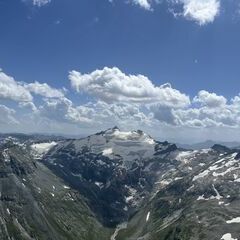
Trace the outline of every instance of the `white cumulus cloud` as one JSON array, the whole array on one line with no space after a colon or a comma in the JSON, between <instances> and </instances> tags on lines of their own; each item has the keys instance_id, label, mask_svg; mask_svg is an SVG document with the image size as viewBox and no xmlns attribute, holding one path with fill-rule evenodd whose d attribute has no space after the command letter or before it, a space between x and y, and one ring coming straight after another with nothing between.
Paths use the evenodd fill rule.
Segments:
<instances>
[{"instance_id":1,"label":"white cumulus cloud","mask_svg":"<svg viewBox=\"0 0 240 240\"><path fill-rule=\"evenodd\" d=\"M36 82L31 83L21 82L17 81L12 77L0 70L0 99L16 101L14 102L22 103L18 106L24 107L22 106L30 106L30 104L32 109L36 108L33 105L33 103L34 97L33 99L33 95L38 95L45 98L64 98L66 90L65 88L59 89L54 88L50 86L46 83L42 83Z\"/></svg>"},{"instance_id":2,"label":"white cumulus cloud","mask_svg":"<svg viewBox=\"0 0 240 240\"><path fill-rule=\"evenodd\" d=\"M189 20L193 20L194 21L200 25L204 25L213 22L220 12L220 6L221 8L220 0L172 0L173 6L173 10L175 7L174 5L178 6L181 5L182 7L182 11L177 13L174 12L175 16L182 16Z\"/></svg>"},{"instance_id":3,"label":"white cumulus cloud","mask_svg":"<svg viewBox=\"0 0 240 240\"><path fill-rule=\"evenodd\" d=\"M40 95L47 98L60 98L64 97L64 91L62 90L57 89L50 87L47 83L43 83L35 82L34 83L26 84L24 85L26 89L27 89L31 92L35 94Z\"/></svg>"},{"instance_id":4,"label":"white cumulus cloud","mask_svg":"<svg viewBox=\"0 0 240 240\"><path fill-rule=\"evenodd\" d=\"M6 125L13 124L17 124L18 122L15 118L15 110L9 108L4 105L0 105L0 125Z\"/></svg>"},{"instance_id":5,"label":"white cumulus cloud","mask_svg":"<svg viewBox=\"0 0 240 240\"><path fill-rule=\"evenodd\" d=\"M193 101L202 104L203 106L207 106L211 108L222 107L220 106L225 106L227 102L227 100L224 96L220 96L214 93L210 93L207 91L203 90L201 91L200 91L196 97L194 97Z\"/></svg>"},{"instance_id":6,"label":"white cumulus cloud","mask_svg":"<svg viewBox=\"0 0 240 240\"><path fill-rule=\"evenodd\" d=\"M142 75L128 75L124 73L116 67L110 68L106 67L101 70L96 70L92 72L87 74L83 74L77 71L71 71L69 74L69 78L71 82L72 87L78 92L85 92L92 96L104 101L109 102L116 102L149 103L158 102L164 106L183 107L188 105L190 101L188 96L173 88L172 88L170 84L164 84L160 86L155 86L146 76Z\"/></svg>"},{"instance_id":7,"label":"white cumulus cloud","mask_svg":"<svg viewBox=\"0 0 240 240\"><path fill-rule=\"evenodd\" d=\"M77 123L75 124L82 123L90 123L92 120L88 118L88 114L82 114L82 112L78 109L74 107L72 101L66 98L60 98L58 99L45 99L45 104L41 106L40 105L38 115L39 113L39 117L42 117L50 119L59 122L64 122Z\"/></svg>"},{"instance_id":8,"label":"white cumulus cloud","mask_svg":"<svg viewBox=\"0 0 240 240\"><path fill-rule=\"evenodd\" d=\"M0 99L7 99L19 102L27 102L32 101L32 96L29 91L22 86L21 83L17 82L14 78L9 76L3 72L1 70L0 73Z\"/></svg>"},{"instance_id":9,"label":"white cumulus cloud","mask_svg":"<svg viewBox=\"0 0 240 240\"><path fill-rule=\"evenodd\" d=\"M21 131L22 128L27 131L31 131L51 129L58 132L67 132L66 127L74 132L77 128L86 131L90 129L93 131L103 129L117 125L125 129L135 129L137 128L154 132L157 128L160 134L162 129L168 130L176 133L181 130L183 134L188 131L188 137L191 138L191 134L205 132L207 137L210 132L225 137L225 132L234 133L237 138L237 131L240 135L240 95L234 96L230 99L216 93L205 90L201 90L191 99L185 94L174 88L168 83L156 86L147 76L136 74L126 74L116 67L111 68L107 67L102 69L83 74L77 71L70 71L69 78L73 89L79 94L84 93L78 98L66 98L64 88L56 89L45 83L34 82L30 83L20 82L0 71L0 130L5 131L8 129ZM37 94L38 98L34 99ZM14 124L15 128L11 128Z\"/></svg>"}]
</instances>

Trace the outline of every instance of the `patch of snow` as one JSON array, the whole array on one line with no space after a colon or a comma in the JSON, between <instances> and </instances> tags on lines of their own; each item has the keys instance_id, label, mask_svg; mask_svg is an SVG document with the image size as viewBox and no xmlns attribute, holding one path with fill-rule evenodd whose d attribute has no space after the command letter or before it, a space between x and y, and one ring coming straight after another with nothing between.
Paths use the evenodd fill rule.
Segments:
<instances>
[{"instance_id":1,"label":"patch of snow","mask_svg":"<svg viewBox=\"0 0 240 240\"><path fill-rule=\"evenodd\" d=\"M232 172L232 171L240 169L240 167L231 167L226 170L226 171L218 173L217 172L213 172L213 176L215 177L219 176L223 176L230 172Z\"/></svg>"},{"instance_id":2,"label":"patch of snow","mask_svg":"<svg viewBox=\"0 0 240 240\"><path fill-rule=\"evenodd\" d=\"M180 161L186 163L190 162L194 156L195 156L198 151L181 151L183 152L179 152L176 157L175 159L178 161Z\"/></svg>"},{"instance_id":3,"label":"patch of snow","mask_svg":"<svg viewBox=\"0 0 240 240\"><path fill-rule=\"evenodd\" d=\"M175 181L183 179L183 177L177 177L173 180Z\"/></svg>"},{"instance_id":4,"label":"patch of snow","mask_svg":"<svg viewBox=\"0 0 240 240\"><path fill-rule=\"evenodd\" d=\"M212 166L210 166L209 169L210 171L214 171L220 169L224 167L224 165L220 166L214 165Z\"/></svg>"},{"instance_id":5,"label":"patch of snow","mask_svg":"<svg viewBox=\"0 0 240 240\"><path fill-rule=\"evenodd\" d=\"M170 183L174 181L171 179L167 179L165 180L159 181L154 184L161 184L162 186L166 186L170 184Z\"/></svg>"},{"instance_id":6,"label":"patch of snow","mask_svg":"<svg viewBox=\"0 0 240 240\"><path fill-rule=\"evenodd\" d=\"M132 167L132 165L137 158L141 162L142 162L150 157L154 156L156 143L151 137L144 133L139 131L123 132L116 128L114 129L110 129L104 132L94 135L90 136L86 139L74 140L73 143L76 152L81 152L84 148L88 148L90 152L98 154L102 154L110 159L119 158L123 160L123 166L128 169ZM103 165L105 164L103 161L98 163Z\"/></svg>"},{"instance_id":7,"label":"patch of snow","mask_svg":"<svg viewBox=\"0 0 240 240\"><path fill-rule=\"evenodd\" d=\"M236 223L240 223L240 217L235 217L237 218L234 218L230 220L229 220L225 222L229 224Z\"/></svg>"},{"instance_id":8,"label":"patch of snow","mask_svg":"<svg viewBox=\"0 0 240 240\"><path fill-rule=\"evenodd\" d=\"M204 194L200 196L197 198L197 201L204 200L210 200L204 197Z\"/></svg>"},{"instance_id":9,"label":"patch of snow","mask_svg":"<svg viewBox=\"0 0 240 240\"><path fill-rule=\"evenodd\" d=\"M74 201L74 199L73 199L71 194L69 192L67 195L67 199L66 200Z\"/></svg>"},{"instance_id":10,"label":"patch of snow","mask_svg":"<svg viewBox=\"0 0 240 240\"><path fill-rule=\"evenodd\" d=\"M125 197L125 202L128 203L133 200L137 192L137 190L133 188L126 185L125 186L128 190L128 195L129 196Z\"/></svg>"},{"instance_id":11,"label":"patch of snow","mask_svg":"<svg viewBox=\"0 0 240 240\"><path fill-rule=\"evenodd\" d=\"M129 203L133 198L133 196L129 196L125 198L126 203Z\"/></svg>"},{"instance_id":12,"label":"patch of snow","mask_svg":"<svg viewBox=\"0 0 240 240\"><path fill-rule=\"evenodd\" d=\"M52 142L40 143L31 145L32 150L33 150L37 153L41 155L46 153L53 147L57 145L57 142L53 141Z\"/></svg>"},{"instance_id":13,"label":"patch of snow","mask_svg":"<svg viewBox=\"0 0 240 240\"><path fill-rule=\"evenodd\" d=\"M97 162L98 164L102 166L102 165L106 165L106 163L100 159L98 159Z\"/></svg>"},{"instance_id":14,"label":"patch of snow","mask_svg":"<svg viewBox=\"0 0 240 240\"><path fill-rule=\"evenodd\" d=\"M100 189L105 185L103 183L99 182L95 182L95 186L96 184Z\"/></svg>"},{"instance_id":15,"label":"patch of snow","mask_svg":"<svg viewBox=\"0 0 240 240\"><path fill-rule=\"evenodd\" d=\"M210 148L206 148L208 149L201 149L200 152L203 153L207 154L208 153L213 150Z\"/></svg>"},{"instance_id":16,"label":"patch of snow","mask_svg":"<svg viewBox=\"0 0 240 240\"><path fill-rule=\"evenodd\" d=\"M215 187L214 184L212 186L216 194L216 197L214 197L218 200L221 200L219 199L223 198L219 193Z\"/></svg>"},{"instance_id":17,"label":"patch of snow","mask_svg":"<svg viewBox=\"0 0 240 240\"><path fill-rule=\"evenodd\" d=\"M193 185L188 188L187 191L189 191L195 187L194 183Z\"/></svg>"},{"instance_id":18,"label":"patch of snow","mask_svg":"<svg viewBox=\"0 0 240 240\"><path fill-rule=\"evenodd\" d=\"M202 178L208 175L210 171L208 170L206 170L202 172L196 176L195 175L192 181L196 181L197 179Z\"/></svg>"},{"instance_id":19,"label":"patch of snow","mask_svg":"<svg viewBox=\"0 0 240 240\"><path fill-rule=\"evenodd\" d=\"M9 216L11 214L9 208L6 209L6 210Z\"/></svg>"},{"instance_id":20,"label":"patch of snow","mask_svg":"<svg viewBox=\"0 0 240 240\"><path fill-rule=\"evenodd\" d=\"M146 142L144 143L147 143L151 145L154 145L155 143L155 142L152 138L148 137L146 137L144 141Z\"/></svg>"},{"instance_id":21,"label":"patch of snow","mask_svg":"<svg viewBox=\"0 0 240 240\"><path fill-rule=\"evenodd\" d=\"M113 136L114 136L119 139L124 140L130 139L128 138L130 137L134 137L134 133L129 131L130 132L127 132L119 131L119 129L115 129L117 130L113 131Z\"/></svg>"},{"instance_id":22,"label":"patch of snow","mask_svg":"<svg viewBox=\"0 0 240 240\"><path fill-rule=\"evenodd\" d=\"M113 136L118 140L141 140L147 144L154 145L155 143L155 142L151 137L144 133L140 134L138 133L140 132L134 131L125 132L118 130L120 129L115 129L112 134L109 134Z\"/></svg>"},{"instance_id":23,"label":"patch of snow","mask_svg":"<svg viewBox=\"0 0 240 240\"><path fill-rule=\"evenodd\" d=\"M70 174L73 175L75 177L77 177L82 178L82 174L78 174L72 173Z\"/></svg>"},{"instance_id":24,"label":"patch of snow","mask_svg":"<svg viewBox=\"0 0 240 240\"><path fill-rule=\"evenodd\" d=\"M238 160L232 159L233 160L229 160L224 166L228 167L234 165L236 163L238 163Z\"/></svg>"},{"instance_id":25,"label":"patch of snow","mask_svg":"<svg viewBox=\"0 0 240 240\"><path fill-rule=\"evenodd\" d=\"M128 207L126 205L123 209L124 211L128 211Z\"/></svg>"},{"instance_id":26,"label":"patch of snow","mask_svg":"<svg viewBox=\"0 0 240 240\"><path fill-rule=\"evenodd\" d=\"M148 212L146 218L146 222L148 222L150 217L150 212Z\"/></svg>"},{"instance_id":27,"label":"patch of snow","mask_svg":"<svg viewBox=\"0 0 240 240\"><path fill-rule=\"evenodd\" d=\"M237 239L232 238L232 235L229 233L227 233L223 235L221 239L222 240L239 240Z\"/></svg>"},{"instance_id":28,"label":"patch of snow","mask_svg":"<svg viewBox=\"0 0 240 240\"><path fill-rule=\"evenodd\" d=\"M216 196L211 196L210 198L206 198L205 199L204 194L198 197L197 200L198 201L202 200L206 201L211 200L219 200L223 198L219 193L215 187L216 186L212 185L213 189L216 194ZM225 204L224 203L223 201L219 201L219 205Z\"/></svg>"},{"instance_id":29,"label":"patch of snow","mask_svg":"<svg viewBox=\"0 0 240 240\"><path fill-rule=\"evenodd\" d=\"M5 163L6 162L10 162L10 157L8 151L8 149L4 149L4 152L3 150L2 154L4 158Z\"/></svg>"},{"instance_id":30,"label":"patch of snow","mask_svg":"<svg viewBox=\"0 0 240 240\"><path fill-rule=\"evenodd\" d=\"M108 149L104 149L102 153L105 157L106 156L113 154L113 149L111 148L106 148Z\"/></svg>"}]
</instances>

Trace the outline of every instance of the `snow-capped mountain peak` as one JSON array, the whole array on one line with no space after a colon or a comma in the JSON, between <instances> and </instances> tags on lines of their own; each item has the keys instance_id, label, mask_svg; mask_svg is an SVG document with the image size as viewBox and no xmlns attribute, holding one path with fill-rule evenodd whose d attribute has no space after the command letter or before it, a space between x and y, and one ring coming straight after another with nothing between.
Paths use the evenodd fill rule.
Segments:
<instances>
[{"instance_id":1,"label":"snow-capped mountain peak","mask_svg":"<svg viewBox=\"0 0 240 240\"><path fill-rule=\"evenodd\" d=\"M145 133L139 130L135 131L121 131L119 128L115 127L90 136L86 137L88 138L73 140L69 140L61 142L54 148L53 147L53 152L63 149L67 148L71 151L80 154L86 152L86 148L90 154L101 155L107 157L111 159L122 160L122 165L126 168L131 168L132 164L136 161L141 162L151 157L155 154L155 148L158 143Z\"/></svg>"}]
</instances>

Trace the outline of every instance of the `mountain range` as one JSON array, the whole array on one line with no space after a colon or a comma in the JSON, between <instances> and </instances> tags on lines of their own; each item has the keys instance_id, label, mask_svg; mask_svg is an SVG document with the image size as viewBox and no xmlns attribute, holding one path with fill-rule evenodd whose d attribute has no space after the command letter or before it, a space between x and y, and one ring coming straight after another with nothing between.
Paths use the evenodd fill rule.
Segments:
<instances>
[{"instance_id":1,"label":"mountain range","mask_svg":"<svg viewBox=\"0 0 240 240\"><path fill-rule=\"evenodd\" d=\"M240 142L235 141L231 142L216 141L210 140L205 141L196 143L190 144L177 143L176 145L181 148L188 149L199 150L204 149L211 148L213 145L218 144L231 148L240 148Z\"/></svg>"},{"instance_id":2,"label":"mountain range","mask_svg":"<svg viewBox=\"0 0 240 240\"><path fill-rule=\"evenodd\" d=\"M216 144L211 147L197 150L187 150L172 143L156 141L150 136L140 130L125 132L115 127L81 139L68 139L50 136L12 134L0 136L0 239L13 240L33 239L66 240L171 240L240 240L240 149Z\"/></svg>"}]
</instances>

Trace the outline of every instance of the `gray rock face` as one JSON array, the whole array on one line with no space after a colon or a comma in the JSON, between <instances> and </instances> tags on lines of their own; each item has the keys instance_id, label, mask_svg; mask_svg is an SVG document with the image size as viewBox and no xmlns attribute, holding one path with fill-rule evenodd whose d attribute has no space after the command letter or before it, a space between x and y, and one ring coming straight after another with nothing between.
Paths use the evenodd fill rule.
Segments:
<instances>
[{"instance_id":1,"label":"gray rock face","mask_svg":"<svg viewBox=\"0 0 240 240\"><path fill-rule=\"evenodd\" d=\"M157 142L141 131L122 132L116 127L82 139L75 140L53 139L39 141L29 139L19 143L16 139L11 141L4 141L0 147L0 185L1 189L0 216L0 239L53 239L122 240L189 239L194 240L240 239L240 171L239 150L230 149L220 145L216 145L210 149L191 151L179 149L173 144L166 142Z\"/></svg>"},{"instance_id":2,"label":"gray rock face","mask_svg":"<svg viewBox=\"0 0 240 240\"><path fill-rule=\"evenodd\" d=\"M0 239L6 240L39 239L51 239L55 240L64 239L108 239L110 235L110 231L104 228L96 219L95 215L87 206L79 193L68 186L59 178L40 162L35 161L32 157L30 151L26 145L19 144L18 142L9 142L0 146L0 154Z\"/></svg>"},{"instance_id":3,"label":"gray rock face","mask_svg":"<svg viewBox=\"0 0 240 240\"><path fill-rule=\"evenodd\" d=\"M178 166L165 176L165 182L150 202L147 202L141 210L131 218L128 224L128 228L120 232L117 239L207 239L220 239L224 236L233 236L227 239L239 239L240 233L239 223L240 207L240 187L239 189L240 164L239 160L235 159L238 153L233 153L219 154L219 152L212 150L206 151L198 151L180 152L176 158L181 162ZM146 221L147 214L151 215Z\"/></svg>"}]
</instances>

